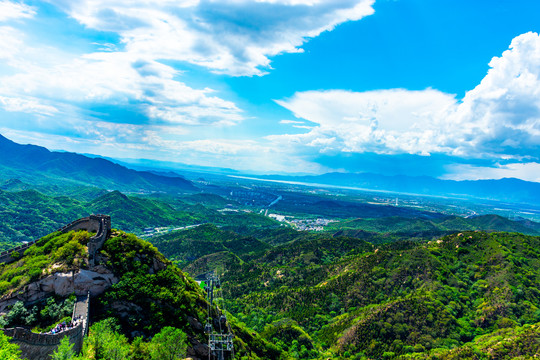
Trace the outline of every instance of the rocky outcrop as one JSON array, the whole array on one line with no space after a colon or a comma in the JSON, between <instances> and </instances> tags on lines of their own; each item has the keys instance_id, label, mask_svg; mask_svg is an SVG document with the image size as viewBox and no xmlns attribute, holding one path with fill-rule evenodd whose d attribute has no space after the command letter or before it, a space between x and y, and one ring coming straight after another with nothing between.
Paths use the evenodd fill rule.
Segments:
<instances>
[{"instance_id":1,"label":"rocky outcrop","mask_svg":"<svg viewBox=\"0 0 540 360\"><path fill-rule=\"evenodd\" d=\"M99 265L87 270L83 269L66 273L56 273L48 276L40 280L29 284L23 289L0 300L0 314L4 314L8 308L18 301L24 302L25 304L34 303L53 295L66 297L73 293L78 296L86 295L89 292L92 297L100 295L111 286L120 280L108 269L105 266Z\"/></svg>"},{"instance_id":2,"label":"rocky outcrop","mask_svg":"<svg viewBox=\"0 0 540 360\"><path fill-rule=\"evenodd\" d=\"M106 215L92 215L86 218L79 219L57 230L63 233L70 231L83 230L97 233L88 240L88 257L89 269L80 269L67 272L57 272L27 285L22 289L4 296L0 300L0 315L5 314L9 308L20 300L26 305L38 302L54 295L62 297L66 297L73 293L78 296L73 312L73 319L76 315L79 323L76 327L58 334L38 334L24 328L2 329L5 334L13 338L11 342L19 344L24 358L35 360L49 360L50 356L57 348L62 338L66 335L74 345L74 351L79 352L82 347L82 340L88 328L88 320L90 296L98 296L120 280L108 269L102 265L95 266L95 257L112 231L110 217ZM16 260L29 246L37 246L36 241L28 243L0 254L0 263L7 263Z\"/></svg>"}]
</instances>

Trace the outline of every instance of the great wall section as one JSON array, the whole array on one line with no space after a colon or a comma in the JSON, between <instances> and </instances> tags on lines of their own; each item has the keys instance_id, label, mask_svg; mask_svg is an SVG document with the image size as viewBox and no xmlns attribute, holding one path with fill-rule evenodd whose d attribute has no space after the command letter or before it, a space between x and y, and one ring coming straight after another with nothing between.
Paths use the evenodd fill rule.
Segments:
<instances>
[{"instance_id":1,"label":"great wall section","mask_svg":"<svg viewBox=\"0 0 540 360\"><path fill-rule=\"evenodd\" d=\"M68 329L55 334L47 333L33 333L29 329L17 327L15 328L3 329L4 334L12 338L11 342L19 345L22 353L23 358L35 360L48 360L59 345L61 341L66 335L74 346L73 349L78 353L82 348L83 339L88 331L90 306L90 298L92 294L89 289L85 294L77 294L77 300L74 305L72 320L75 325ZM111 220L109 215L89 215L91 216L76 220L56 231L64 234L69 231L84 230L97 233L88 241L88 258L90 267L95 267L95 256L111 233ZM41 296L32 298L27 295L31 284L16 293L0 298L0 309L5 308L17 301L23 301L25 304L42 300L52 294L42 290ZM1 253L0 254L0 263L8 263L16 261L30 246L38 245L39 240L35 240ZM82 272L90 273L90 271L80 270ZM36 286L43 290L41 285ZM75 279L73 287L75 291ZM73 272L70 277L74 278Z\"/></svg>"}]
</instances>

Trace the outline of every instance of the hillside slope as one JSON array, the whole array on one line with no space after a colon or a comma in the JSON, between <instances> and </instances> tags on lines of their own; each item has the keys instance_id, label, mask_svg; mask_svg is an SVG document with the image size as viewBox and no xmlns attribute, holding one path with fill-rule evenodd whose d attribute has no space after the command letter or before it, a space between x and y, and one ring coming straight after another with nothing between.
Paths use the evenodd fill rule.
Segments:
<instances>
[{"instance_id":1,"label":"hillside slope","mask_svg":"<svg viewBox=\"0 0 540 360\"><path fill-rule=\"evenodd\" d=\"M147 191L168 191L176 193L181 193L195 191L196 189L190 181L180 177L161 176L150 172L132 170L101 158L90 158L79 154L63 152L52 152L43 147L32 145L20 145L0 135L0 167L3 179L19 178L25 182L39 184L52 182L57 183L67 182L73 184L92 185L104 188L137 191L143 189Z\"/></svg>"},{"instance_id":2,"label":"hillside slope","mask_svg":"<svg viewBox=\"0 0 540 360\"><path fill-rule=\"evenodd\" d=\"M86 246L90 235L86 232L53 233L41 239L24 253L17 262L0 266L0 314L4 315L0 324L41 328L49 322L61 321L59 318L46 318L38 314L45 314L52 305L49 299L67 299L73 288L78 293L92 293L92 322L113 318L121 326L117 329L129 339L140 336L144 339L149 339L166 327L173 327L187 334L188 354L195 359L203 359L208 357L207 337L202 329L209 309L204 293L196 283L170 262L149 243L125 232L113 230L112 236L106 241L96 258L96 266L89 266ZM237 354L253 359L279 359L282 355L281 351L261 338L257 333L245 329L232 318L230 319L235 335L235 350ZM17 318L9 314L16 299L28 304L23 317Z\"/></svg>"},{"instance_id":3,"label":"hillside slope","mask_svg":"<svg viewBox=\"0 0 540 360\"><path fill-rule=\"evenodd\" d=\"M274 343L296 358L339 357L359 359L412 357L424 359L441 352L447 358L477 359L475 349L482 348L498 339L502 330L524 335L513 343L513 353L532 357L539 346L526 346L518 341L526 337L535 344L540 343L540 336L520 326L540 323L540 292L537 286L540 281L540 237L511 233L462 232L428 242L401 242L375 246L359 240L355 243L346 238L325 238L294 241L241 259L222 253L205 256L186 267L191 271L200 271L209 268L212 261L218 262L226 274L227 299L235 299L227 304L231 312L253 329L272 336ZM301 336L305 340L302 345L297 338Z\"/></svg>"}]
</instances>

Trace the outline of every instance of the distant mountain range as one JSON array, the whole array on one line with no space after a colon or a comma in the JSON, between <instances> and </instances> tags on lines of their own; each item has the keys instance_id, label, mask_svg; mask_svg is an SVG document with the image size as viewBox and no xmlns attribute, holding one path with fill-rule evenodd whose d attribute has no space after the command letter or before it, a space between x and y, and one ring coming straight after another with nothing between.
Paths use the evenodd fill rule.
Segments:
<instances>
[{"instance_id":1,"label":"distant mountain range","mask_svg":"<svg viewBox=\"0 0 540 360\"><path fill-rule=\"evenodd\" d=\"M121 164L96 156L64 152L52 152L43 147L32 145L20 145L0 135L0 180L19 179L32 184L65 181L78 185L91 185L108 189L118 189L124 191L150 191L185 192L198 191L193 183L170 170L179 168L181 164L140 160L136 163L121 162ZM359 188L369 190L437 196L456 197L464 197L516 203L537 205L540 201L540 183L530 182L512 178L505 178L497 180L468 180L464 181L442 180L426 176L415 177L404 175L389 176L371 173L339 173L335 172L318 175L257 175L258 179L274 180ZM191 170L184 170L194 179L199 171L208 175L212 173L217 175L234 174L241 174L231 169L190 167L186 165Z\"/></svg>"},{"instance_id":2,"label":"distant mountain range","mask_svg":"<svg viewBox=\"0 0 540 360\"><path fill-rule=\"evenodd\" d=\"M540 200L540 183L530 182L512 178L505 178L497 180L470 180L464 181L442 180L425 176L415 177L402 175L388 176L370 173L327 173L322 175L308 176L282 176L278 175L268 176L258 176L258 178L340 186L405 193L440 196L474 197L484 199L517 203L538 204Z\"/></svg>"},{"instance_id":3,"label":"distant mountain range","mask_svg":"<svg viewBox=\"0 0 540 360\"><path fill-rule=\"evenodd\" d=\"M163 191L181 193L197 191L194 185L189 181L179 176L165 175L144 171L136 171L102 158L93 158L74 153L64 152L52 152L43 147L32 145L24 145L18 144L0 135L0 178L5 180L18 178L26 182L42 184L65 182L80 185L92 185L107 189L117 189L125 191Z\"/></svg>"}]
</instances>

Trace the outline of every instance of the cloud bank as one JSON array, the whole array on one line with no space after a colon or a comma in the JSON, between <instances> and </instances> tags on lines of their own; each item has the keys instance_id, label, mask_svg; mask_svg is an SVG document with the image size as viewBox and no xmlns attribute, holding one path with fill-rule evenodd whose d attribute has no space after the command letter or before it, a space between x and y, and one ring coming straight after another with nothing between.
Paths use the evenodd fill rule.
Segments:
<instances>
[{"instance_id":1,"label":"cloud bank","mask_svg":"<svg viewBox=\"0 0 540 360\"><path fill-rule=\"evenodd\" d=\"M284 53L302 52L301 46L308 40L344 22L358 20L373 13L373 0L263 0L259 1L241 0L176 0L148 1L144 0L126 1L86 0L77 1L53 1L72 17L89 28L118 33L126 51L143 56L151 56L155 58L182 61L197 65L218 73L236 76L264 75L271 66L271 57Z\"/></svg>"},{"instance_id":2,"label":"cloud bank","mask_svg":"<svg viewBox=\"0 0 540 360\"><path fill-rule=\"evenodd\" d=\"M382 154L409 154L426 155L438 153L473 159L477 158L492 159L495 164L502 160L518 162L526 161L529 165L522 165L536 168L540 160L540 35L530 32L514 38L508 50L499 57L494 57L489 64L490 68L481 83L459 100L453 95L430 89L419 91L400 89L359 92L335 90L299 92L290 98L276 101L282 106L290 110L297 118L307 120L316 124L310 131L301 134L269 136L270 140L292 147L312 148L321 153L353 152L357 153L370 152ZM510 173L503 170L512 170L507 166L499 165L498 173Z\"/></svg>"},{"instance_id":3,"label":"cloud bank","mask_svg":"<svg viewBox=\"0 0 540 360\"><path fill-rule=\"evenodd\" d=\"M147 157L172 156L179 161L196 161L193 154L205 156L215 155L214 162L224 159L234 164L240 149L254 148L261 157L270 148L234 139L220 139L219 129L236 126L248 118L242 109L213 89L190 86L183 78L184 65L195 66L195 71L220 73L229 76L262 76L271 70L271 58L279 54L301 52L304 43L344 22L357 20L373 13L373 0L218 0L123 0L115 1L93 0L50 0L48 5L65 14L65 18L56 18L50 24L61 24L61 28L32 31L32 26L50 20L42 5L29 6L20 1L0 0L0 113L3 117L3 131L20 141L38 140L45 145L47 134L67 146L66 150L92 152L112 154ZM65 33L64 22L76 31L76 41L67 47L64 39L55 41L54 32ZM267 166L284 169L274 161ZM251 158L245 162L244 168L255 162ZM305 163L302 167L313 168L317 165Z\"/></svg>"}]
</instances>

